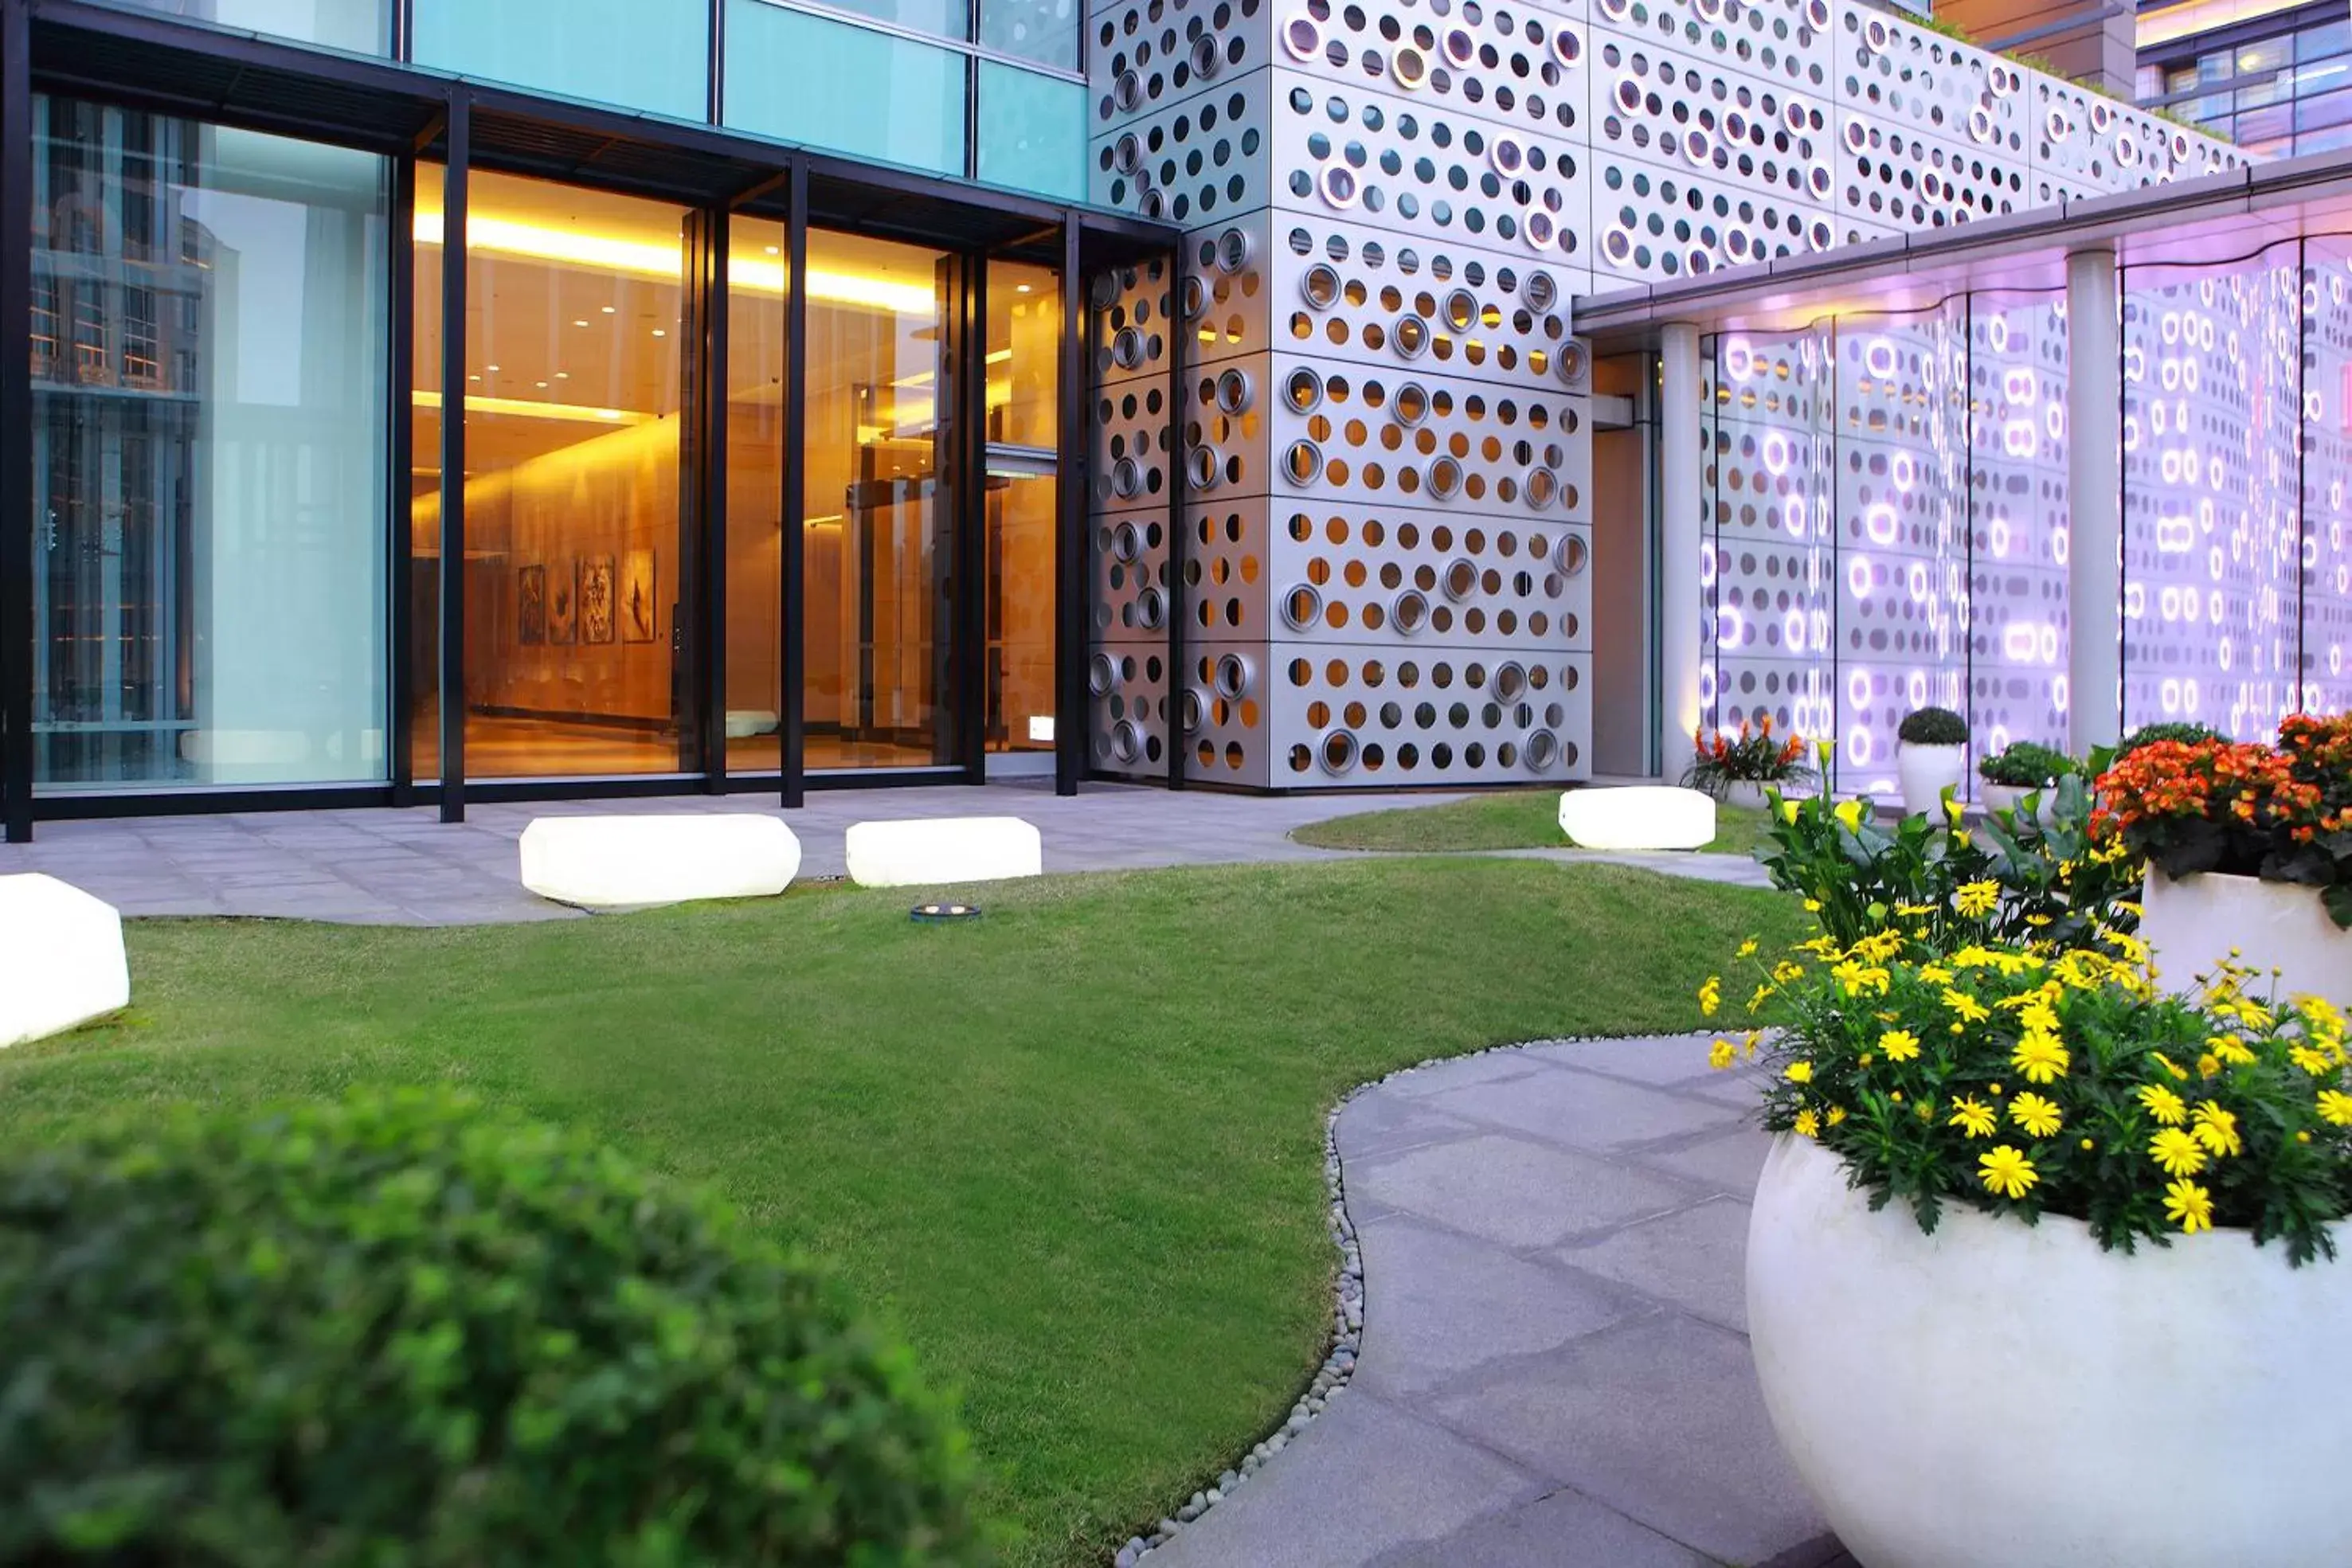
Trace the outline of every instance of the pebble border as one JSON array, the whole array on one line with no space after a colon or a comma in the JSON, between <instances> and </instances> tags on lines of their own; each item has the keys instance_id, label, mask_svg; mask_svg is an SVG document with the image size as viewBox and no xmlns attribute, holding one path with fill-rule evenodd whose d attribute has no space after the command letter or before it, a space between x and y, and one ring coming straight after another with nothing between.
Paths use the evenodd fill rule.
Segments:
<instances>
[{"instance_id":1,"label":"pebble border","mask_svg":"<svg viewBox=\"0 0 2352 1568\"><path fill-rule=\"evenodd\" d=\"M1327 1183L1329 1194L1329 1234L1341 1260L1334 1286L1332 1345L1306 1393L1297 1399L1281 1426L1252 1448L1238 1464L1223 1471L1212 1485L1192 1494L1172 1515L1162 1517L1150 1533L1133 1536L1117 1552L1113 1568L1134 1568L1254 1476L1348 1387L1357 1363L1363 1324L1364 1291L1361 1257L1355 1228L1346 1207L1344 1176L1337 1144L1337 1126L1342 1113L1356 1097L1423 1069L1542 1046L1642 1036L1567 1036L1491 1046L1473 1052L1426 1059L1356 1086L1342 1096L1327 1115L1325 1145Z\"/></svg>"}]
</instances>

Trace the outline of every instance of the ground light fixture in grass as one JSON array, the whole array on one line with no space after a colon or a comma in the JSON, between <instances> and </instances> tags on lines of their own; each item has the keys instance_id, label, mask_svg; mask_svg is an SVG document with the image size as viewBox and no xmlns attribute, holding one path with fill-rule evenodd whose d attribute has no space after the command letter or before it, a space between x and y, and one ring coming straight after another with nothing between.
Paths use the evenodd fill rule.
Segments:
<instances>
[{"instance_id":1,"label":"ground light fixture in grass","mask_svg":"<svg viewBox=\"0 0 2352 1568\"><path fill-rule=\"evenodd\" d=\"M1432 806L1392 808L1342 816L1300 827L1290 834L1294 841L1312 847L1408 853L1454 853L1517 849L1566 847L1559 822L1559 792L1550 789L1498 791ZM1767 841L1767 819L1763 810L1718 806L1716 838L1702 852L1745 856Z\"/></svg>"},{"instance_id":2,"label":"ground light fixture in grass","mask_svg":"<svg viewBox=\"0 0 2352 1568\"><path fill-rule=\"evenodd\" d=\"M129 923L139 1002L124 1019L0 1053L0 1145L34 1149L95 1116L341 1098L352 1085L452 1084L486 1103L603 1142L657 1175L710 1186L760 1232L818 1256L957 1400L982 1473L979 1507L1020 1527L1013 1568L1094 1568L1236 1460L1285 1417L1328 1347L1333 1266L1323 1158L1328 1112L1352 1087L1428 1057L1558 1036L1664 1033L1700 1027L1693 992L1716 956L1752 929L1784 946L1803 934L1796 900L1612 866L1489 859L1388 859L1046 878L992 887L985 918L943 930L913 924L906 892L812 888L750 904L707 904L581 921L436 930L201 921Z\"/></svg>"}]
</instances>

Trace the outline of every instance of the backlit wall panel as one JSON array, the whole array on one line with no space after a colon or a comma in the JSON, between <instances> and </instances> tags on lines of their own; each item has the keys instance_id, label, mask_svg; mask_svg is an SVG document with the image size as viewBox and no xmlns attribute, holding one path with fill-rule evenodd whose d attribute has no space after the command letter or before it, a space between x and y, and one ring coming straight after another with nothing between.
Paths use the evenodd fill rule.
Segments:
<instances>
[{"instance_id":1,"label":"backlit wall panel","mask_svg":"<svg viewBox=\"0 0 2352 1568\"><path fill-rule=\"evenodd\" d=\"M2302 353L2305 439L2301 564L2300 677L2304 709L2319 712L2352 711L2352 236L2308 239L2304 246L2305 338Z\"/></svg>"},{"instance_id":2,"label":"backlit wall panel","mask_svg":"<svg viewBox=\"0 0 2352 1568\"><path fill-rule=\"evenodd\" d=\"M1986 293L1969 297L1970 501L1969 715L1977 752L1986 756L2022 740L2064 749L2068 742L2068 533L2066 426L2067 328L2063 298Z\"/></svg>"}]
</instances>

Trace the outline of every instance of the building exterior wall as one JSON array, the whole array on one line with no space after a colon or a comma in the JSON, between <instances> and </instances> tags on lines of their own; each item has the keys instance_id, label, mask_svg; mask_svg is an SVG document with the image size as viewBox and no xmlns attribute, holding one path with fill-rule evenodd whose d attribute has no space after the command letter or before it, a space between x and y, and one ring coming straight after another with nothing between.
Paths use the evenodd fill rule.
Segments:
<instances>
[{"instance_id":1,"label":"building exterior wall","mask_svg":"<svg viewBox=\"0 0 2352 1568\"><path fill-rule=\"evenodd\" d=\"M1595 0L1559 7L1328 5L1326 0L1129 0L1091 16L1092 198L1185 225L1191 241L1180 279L1129 274L1098 294L1097 537L1113 548L1097 580L1095 764L1160 775L1170 730L1161 618L1180 604L1190 616L1177 715L1188 776L1275 788L1559 780L1590 776L1592 552L1643 548L1630 533L1592 537L1590 365L1569 329L1572 296L1792 256L2239 166L2241 155L2208 139L1851 0ZM1871 432L1843 492L1829 486L1769 550L1738 553L1727 570L1759 573L1754 591L1818 601L1830 519L1885 502L1886 471L1967 432L1975 397L1942 345L1923 344L1857 416ZM1967 597L1958 520L1967 463L1950 459L1898 505L1909 558L1948 602ZM1165 517L1169 465L1181 458L1206 484L1186 498L1184 593L1172 593L1143 513ZM1166 387L1171 312L1181 312L1187 364L1172 451L1139 387ZM1949 612L1905 631L1941 648L1969 635Z\"/></svg>"},{"instance_id":2,"label":"building exterior wall","mask_svg":"<svg viewBox=\"0 0 2352 1568\"><path fill-rule=\"evenodd\" d=\"M2180 4L2147 7L2137 15L2137 100L2202 126L2256 157L2300 156L2352 145L2352 18L2342 3L2304 4L2273 0L2187 0Z\"/></svg>"}]
</instances>

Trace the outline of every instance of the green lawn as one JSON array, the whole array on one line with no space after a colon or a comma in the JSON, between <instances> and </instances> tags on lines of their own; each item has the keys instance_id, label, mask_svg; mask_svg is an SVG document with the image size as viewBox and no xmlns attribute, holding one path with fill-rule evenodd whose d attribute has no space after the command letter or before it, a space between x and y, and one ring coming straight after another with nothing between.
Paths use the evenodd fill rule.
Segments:
<instances>
[{"instance_id":1,"label":"green lawn","mask_svg":"<svg viewBox=\"0 0 2352 1568\"><path fill-rule=\"evenodd\" d=\"M1742 935L1798 936L1788 900L1608 866L1428 859L1055 878L988 891L982 921L951 927L912 925L909 894L816 890L779 900L547 925L433 931L193 921L130 925L137 1008L123 1020L0 1054L0 1137L27 1141L100 1107L331 1094L361 1082L456 1081L488 1099L595 1129L656 1166L715 1185L758 1218L829 1258L913 1343L931 1376L957 1389L991 1479L990 1507L1024 1529L1018 1564L1090 1563L1233 1460L1284 1413L1325 1348L1330 1270L1320 1149L1326 1110L1349 1086L1426 1056L1540 1036L1697 1028L1693 989Z\"/></svg>"},{"instance_id":2,"label":"green lawn","mask_svg":"<svg viewBox=\"0 0 2352 1568\"><path fill-rule=\"evenodd\" d=\"M1546 789L1490 793L1440 805L1387 810L1336 818L1303 826L1290 835L1298 842L1322 848L1432 853L1567 845L1559 823L1559 791ZM1747 856L1767 841L1767 820L1763 810L1717 806L1717 837L1703 852Z\"/></svg>"}]
</instances>

